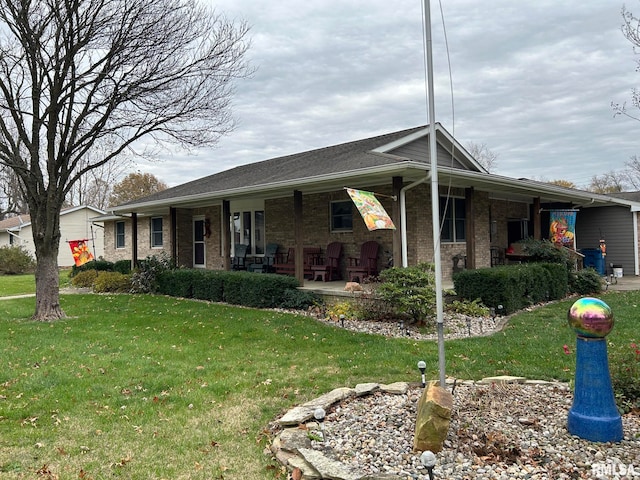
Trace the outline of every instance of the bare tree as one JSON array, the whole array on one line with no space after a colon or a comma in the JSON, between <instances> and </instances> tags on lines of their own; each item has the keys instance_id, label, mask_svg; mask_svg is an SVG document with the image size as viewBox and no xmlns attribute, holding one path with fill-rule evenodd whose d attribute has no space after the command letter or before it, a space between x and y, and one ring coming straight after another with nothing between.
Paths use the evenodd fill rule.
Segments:
<instances>
[{"instance_id":1,"label":"bare tree","mask_svg":"<svg viewBox=\"0 0 640 480\"><path fill-rule=\"evenodd\" d=\"M587 190L592 192L605 194L610 193L615 193L625 191L627 184L627 176L625 172L610 171L604 174L593 176Z\"/></svg>"},{"instance_id":2,"label":"bare tree","mask_svg":"<svg viewBox=\"0 0 640 480\"><path fill-rule=\"evenodd\" d=\"M475 160L483 166L488 172L491 172L496 168L498 155L490 150L485 143L479 144L470 141L467 145L467 149L469 153L473 156Z\"/></svg>"},{"instance_id":3,"label":"bare tree","mask_svg":"<svg viewBox=\"0 0 640 480\"><path fill-rule=\"evenodd\" d=\"M120 182L113 187L112 194L109 199L109 205L113 206L121 204L167 189L167 185L152 174L136 172L128 175Z\"/></svg>"},{"instance_id":4,"label":"bare tree","mask_svg":"<svg viewBox=\"0 0 640 480\"><path fill-rule=\"evenodd\" d=\"M133 160L130 155L124 154L117 159L102 165L89 171L74 184L65 198L65 206L89 205L104 210L109 206L109 200L112 193L113 187L133 165ZM93 149L81 163L85 164L90 164L95 156L103 153L103 149Z\"/></svg>"},{"instance_id":5,"label":"bare tree","mask_svg":"<svg viewBox=\"0 0 640 480\"><path fill-rule=\"evenodd\" d=\"M627 168L627 180L633 189L640 190L640 159L637 155L633 155L625 164Z\"/></svg>"},{"instance_id":6,"label":"bare tree","mask_svg":"<svg viewBox=\"0 0 640 480\"><path fill-rule=\"evenodd\" d=\"M9 168L0 164L0 220L8 216L28 213L28 208L25 195L18 178L14 172Z\"/></svg>"},{"instance_id":7,"label":"bare tree","mask_svg":"<svg viewBox=\"0 0 640 480\"><path fill-rule=\"evenodd\" d=\"M622 11L623 24L621 28L623 34L628 41L632 44L634 53L636 54L640 53L640 18L633 16L635 15L623 6ZM612 102L612 106L616 115L623 115L635 120L640 121L640 117L637 112L630 112L625 101L623 104ZM640 109L640 90L635 87L632 91L631 100L632 106L636 109ZM637 61L637 71L640 71L640 60Z\"/></svg>"},{"instance_id":8,"label":"bare tree","mask_svg":"<svg viewBox=\"0 0 640 480\"><path fill-rule=\"evenodd\" d=\"M59 213L66 197L76 182L90 171L107 163L126 149L131 149L149 141L177 143L187 147L213 144L234 127L229 107L235 80L251 74L244 58L248 47L248 25L234 22L189 0L0 0L0 162L15 171L26 194L32 223L37 266L35 319L48 320L65 316L59 304L57 257L60 239ZM86 164L87 154L101 141L114 147Z\"/></svg>"}]
</instances>

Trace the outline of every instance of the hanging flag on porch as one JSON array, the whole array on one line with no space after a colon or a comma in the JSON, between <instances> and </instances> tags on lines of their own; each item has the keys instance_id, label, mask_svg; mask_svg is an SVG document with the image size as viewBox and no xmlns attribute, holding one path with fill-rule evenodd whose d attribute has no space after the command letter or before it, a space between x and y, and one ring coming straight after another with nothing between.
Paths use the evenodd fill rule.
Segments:
<instances>
[{"instance_id":1,"label":"hanging flag on porch","mask_svg":"<svg viewBox=\"0 0 640 480\"><path fill-rule=\"evenodd\" d=\"M347 192L358 209L369 231L380 229L388 229L395 230L396 227L384 208L372 192L346 188Z\"/></svg>"},{"instance_id":2,"label":"hanging flag on porch","mask_svg":"<svg viewBox=\"0 0 640 480\"><path fill-rule=\"evenodd\" d=\"M74 240L68 241L76 266L80 266L94 259L94 258L89 249L87 243L87 239L81 240Z\"/></svg>"},{"instance_id":3,"label":"hanging flag on porch","mask_svg":"<svg viewBox=\"0 0 640 480\"><path fill-rule=\"evenodd\" d=\"M576 217L577 211L575 210L550 210L550 238L551 242L558 246L564 246L575 250L575 240L574 242Z\"/></svg>"}]
</instances>

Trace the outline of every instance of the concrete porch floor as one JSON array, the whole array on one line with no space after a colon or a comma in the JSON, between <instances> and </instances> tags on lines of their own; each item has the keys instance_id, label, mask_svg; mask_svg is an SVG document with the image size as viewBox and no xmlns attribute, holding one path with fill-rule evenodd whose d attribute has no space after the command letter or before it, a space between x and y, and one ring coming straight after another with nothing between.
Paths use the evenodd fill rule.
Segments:
<instances>
[{"instance_id":1,"label":"concrete porch floor","mask_svg":"<svg viewBox=\"0 0 640 480\"><path fill-rule=\"evenodd\" d=\"M324 282L305 279L304 284L301 288L303 290L308 290L321 295L344 296L353 296L353 294L344 290L347 281L338 281ZM640 290L640 276L634 276L630 275L615 279L614 282L605 287L604 291L623 291ZM453 285L452 281L443 281L443 290L453 289ZM609 276L605 278L609 281Z\"/></svg>"}]
</instances>

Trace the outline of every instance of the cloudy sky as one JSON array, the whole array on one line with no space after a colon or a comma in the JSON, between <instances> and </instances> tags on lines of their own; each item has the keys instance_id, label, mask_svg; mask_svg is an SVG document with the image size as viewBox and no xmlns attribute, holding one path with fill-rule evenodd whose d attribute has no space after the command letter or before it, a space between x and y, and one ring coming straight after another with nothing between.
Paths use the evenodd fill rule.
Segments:
<instances>
[{"instance_id":1,"label":"cloudy sky","mask_svg":"<svg viewBox=\"0 0 640 480\"><path fill-rule=\"evenodd\" d=\"M620 31L622 2L595 0L491 0L442 0L443 27L439 2L431 0L432 11L436 117L465 147L471 142L485 145L498 156L494 174L543 180L566 179L584 187L594 175L622 169L631 156L640 153L640 122L612 114L611 102L629 102L632 88L640 85L640 74L636 70L638 57ZM205 0L230 17L245 20L251 25L252 45L248 59L256 71L252 78L239 81L233 101L237 128L214 148L187 155L177 151L155 164L140 163L138 169L151 172L171 186L239 165L421 125L428 123L423 42L423 0ZM640 16L640 0L628 0L627 7Z\"/></svg>"}]
</instances>

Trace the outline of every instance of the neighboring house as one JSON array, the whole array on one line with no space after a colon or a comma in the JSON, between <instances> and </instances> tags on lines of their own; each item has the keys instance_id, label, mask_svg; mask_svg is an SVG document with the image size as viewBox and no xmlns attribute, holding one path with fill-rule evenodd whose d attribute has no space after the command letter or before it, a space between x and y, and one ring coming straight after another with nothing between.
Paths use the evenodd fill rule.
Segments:
<instances>
[{"instance_id":1,"label":"neighboring house","mask_svg":"<svg viewBox=\"0 0 640 480\"><path fill-rule=\"evenodd\" d=\"M62 267L69 267L75 264L72 253L67 242L73 240L87 240L87 244L94 257L98 258L104 255L104 239L102 222L92 223L92 218L105 213L101 210L90 206L80 206L63 209L60 214L60 224L61 238L58 259L58 265ZM30 215L19 215L0 221L0 246L7 245L19 245L26 249L35 259L35 249Z\"/></svg>"},{"instance_id":2,"label":"neighboring house","mask_svg":"<svg viewBox=\"0 0 640 480\"><path fill-rule=\"evenodd\" d=\"M195 180L113 208L109 215L99 217L105 224L105 257L110 260L128 259L137 260L161 251L169 253L179 265L198 268L229 269L235 243L248 244L250 256L262 256L267 243L279 243L281 252L296 246L326 246L335 240L344 245L343 272L347 257L356 256L363 241L374 240L380 244L379 268L383 268L392 256L396 265L433 261L433 247L429 145L429 129L423 126L365 139L245 165ZM436 127L441 233L441 255L444 278L451 278L454 255L464 256L467 268L490 267L510 244L525 238L548 238L550 208L577 208L576 248L596 248L601 235L606 235L610 254L606 262L624 263L625 273L638 273L637 201L617 198L525 179L516 179L490 174L438 123ZM397 201L380 195L380 199L399 229L368 232L343 187L357 188L396 197ZM296 248L297 264L301 265L302 248ZM619 245L613 236L624 230ZM295 276L302 278L301 266Z\"/></svg>"}]
</instances>

